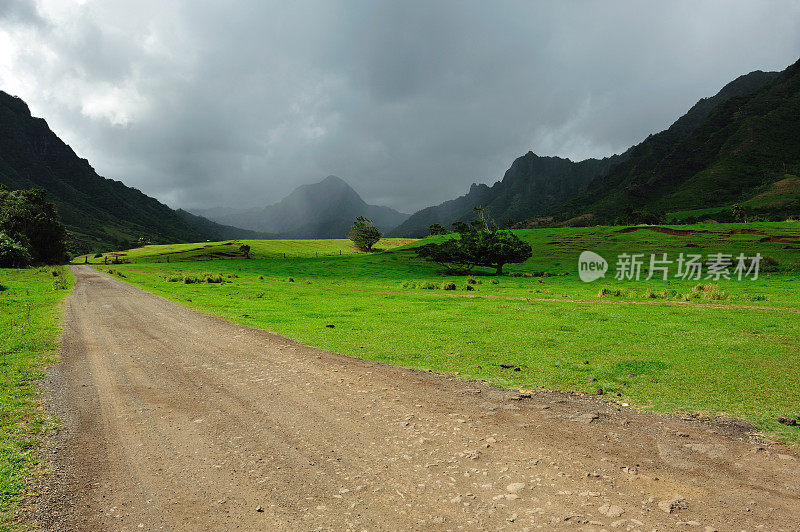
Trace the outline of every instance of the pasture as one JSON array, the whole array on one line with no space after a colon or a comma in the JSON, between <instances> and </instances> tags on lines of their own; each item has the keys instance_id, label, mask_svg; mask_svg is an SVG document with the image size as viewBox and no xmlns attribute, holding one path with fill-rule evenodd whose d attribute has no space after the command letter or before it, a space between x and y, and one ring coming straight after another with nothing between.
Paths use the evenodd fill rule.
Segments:
<instances>
[{"instance_id":1,"label":"pasture","mask_svg":"<svg viewBox=\"0 0 800 532\"><path fill-rule=\"evenodd\" d=\"M800 417L800 223L679 225L663 229L607 227L521 230L516 233L533 246L533 256L523 264L509 265L506 276L496 277L477 270L470 276L449 275L441 266L419 260L412 248L441 238L380 244L381 253L359 254L347 249L347 241L250 241L252 259L214 257L203 244L179 249L150 246L126 252L128 263L97 267L103 271L188 307L249 326L265 329L323 349L422 370L442 372L513 388L565 390L598 395L612 401L659 411L745 419L769 435L800 442L800 428L779 423L778 417ZM612 275L584 284L577 276L577 258L582 250L596 251L612 264L619 253L747 254L765 256L758 279L685 279L615 280ZM238 247L239 242L214 246Z\"/></svg>"}]
</instances>

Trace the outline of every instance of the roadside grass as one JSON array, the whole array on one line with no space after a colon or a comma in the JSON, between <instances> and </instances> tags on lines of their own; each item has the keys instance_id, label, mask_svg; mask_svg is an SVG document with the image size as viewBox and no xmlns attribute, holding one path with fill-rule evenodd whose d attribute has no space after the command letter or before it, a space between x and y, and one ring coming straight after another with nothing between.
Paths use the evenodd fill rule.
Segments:
<instances>
[{"instance_id":1,"label":"roadside grass","mask_svg":"<svg viewBox=\"0 0 800 532\"><path fill-rule=\"evenodd\" d=\"M477 272L472 276L446 276L438 266L418 260L412 251L393 250L369 255L170 263L152 262L113 266L114 276L124 271L125 280L184 305L243 324L268 330L323 349L412 368L445 372L508 387L541 388L596 393L601 389L605 398L663 412L681 412L731 416L750 421L767 434L800 444L800 428L778 424L778 416L799 417L800 409L800 253L784 242L760 241L764 235L728 234L732 225L713 227L706 233L683 237L643 230L621 233L618 228L547 229L519 231L521 237L533 243L534 255L527 263L510 267L510 275L498 278ZM775 257L776 264L754 281L686 281L678 279L623 282L608 278L585 284L577 276L577 256L585 248L612 256L619 252L698 252L696 247L684 248L689 237L703 252L759 253ZM747 229L794 238L800 235L799 224L747 224ZM224 282L184 283L169 279L210 275ZM520 369L504 369L499 364L510 364ZM695 231L707 226L684 226ZM455 290L442 289L453 282Z\"/></svg>"},{"instance_id":2,"label":"roadside grass","mask_svg":"<svg viewBox=\"0 0 800 532\"><path fill-rule=\"evenodd\" d=\"M48 417L41 407L36 381L43 375L43 369L56 360L55 352L60 331L60 304L72 287L74 278L66 267L44 267L25 269L0 269L0 513L0 529L12 526L15 511L24 496L26 483L36 464L35 454L43 434L55 425L53 419Z\"/></svg>"},{"instance_id":3,"label":"roadside grass","mask_svg":"<svg viewBox=\"0 0 800 532\"><path fill-rule=\"evenodd\" d=\"M243 254L238 250L241 245L246 244L251 247L250 254L253 259L281 258L285 256L289 258L362 254L349 239L319 239L315 240L231 240L216 242L162 245L148 245L123 251L100 254L81 255L73 259L72 263L102 263L116 260L131 262L150 261L154 260L176 262L191 260L214 260L230 258L243 258ZM376 250L383 250L411 243L414 239L398 238L383 238L374 246Z\"/></svg>"}]
</instances>

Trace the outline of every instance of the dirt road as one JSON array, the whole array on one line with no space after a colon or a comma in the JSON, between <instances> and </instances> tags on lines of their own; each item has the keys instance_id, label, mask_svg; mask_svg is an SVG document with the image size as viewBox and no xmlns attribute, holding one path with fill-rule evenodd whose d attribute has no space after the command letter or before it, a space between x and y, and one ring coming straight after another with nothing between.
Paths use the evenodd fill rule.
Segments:
<instances>
[{"instance_id":1,"label":"dirt road","mask_svg":"<svg viewBox=\"0 0 800 532\"><path fill-rule=\"evenodd\" d=\"M798 530L800 519L800 453L779 445L759 443L734 422L713 424L637 412L584 397L545 392L529 398L474 383L367 362L306 347L283 338L195 313L83 266L76 266L77 286L67 305L62 360L45 384L52 390L51 403L65 427L45 449L55 471L42 486L43 494L31 503L31 515L46 530L533 530L537 529L634 530Z\"/></svg>"}]
</instances>

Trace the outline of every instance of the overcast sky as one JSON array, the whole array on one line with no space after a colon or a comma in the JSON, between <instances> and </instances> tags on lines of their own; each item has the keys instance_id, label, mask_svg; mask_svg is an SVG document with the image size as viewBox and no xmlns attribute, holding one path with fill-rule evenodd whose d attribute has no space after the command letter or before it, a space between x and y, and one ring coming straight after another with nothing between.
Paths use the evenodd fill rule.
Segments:
<instances>
[{"instance_id":1,"label":"overcast sky","mask_svg":"<svg viewBox=\"0 0 800 532\"><path fill-rule=\"evenodd\" d=\"M465 193L471 182L496 182L516 157L529 151L578 159L616 154L667 126L701 97L714 95L726 82L753 70L781 70L800 58L800 0L691 2L685 1L510 2L488 1L363 1L39 0L0 0L0 89L19 96L103 176L118 179L175 207L258 206L275 202L297 186L334 174L344 178L368 201L409 212Z\"/></svg>"}]
</instances>

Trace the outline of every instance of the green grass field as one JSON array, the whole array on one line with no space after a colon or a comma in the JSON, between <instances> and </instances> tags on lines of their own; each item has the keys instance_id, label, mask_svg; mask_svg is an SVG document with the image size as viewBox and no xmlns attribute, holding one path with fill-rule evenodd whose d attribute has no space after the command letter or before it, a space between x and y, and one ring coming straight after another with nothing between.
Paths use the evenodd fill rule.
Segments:
<instances>
[{"instance_id":1,"label":"green grass field","mask_svg":"<svg viewBox=\"0 0 800 532\"><path fill-rule=\"evenodd\" d=\"M72 274L64 267L33 269L0 269L0 383L0 529L11 525L16 507L24 495L26 481L31 475L40 438L53 422L41 408L36 380L40 378L44 367L55 361L55 350L60 331L59 322L61 314L60 303L69 292L73 282Z\"/></svg>"},{"instance_id":2,"label":"green grass field","mask_svg":"<svg viewBox=\"0 0 800 532\"><path fill-rule=\"evenodd\" d=\"M344 354L421 369L445 372L509 387L542 388L597 393L601 387L605 398L663 412L685 412L731 416L751 421L767 434L800 443L800 428L778 424L777 416L800 416L800 223L671 225L672 234L645 229L627 230L610 227L524 230L517 233L532 244L534 256L524 264L508 266L509 275L498 278L479 271L472 277L444 275L439 266L418 260L410 249L421 243L413 242L375 254L281 256L249 259L165 261L157 248L128 255L133 263L98 268L186 306ZM685 280L615 281L612 276L587 284L577 276L577 256L586 249L600 253L613 263L617 253L758 253L770 259L757 280ZM307 241L308 249L339 246L328 241ZM277 244L252 242L266 251ZM500 368L503 363L516 365L520 370ZM451 281L457 290L441 289Z\"/></svg>"},{"instance_id":3,"label":"green grass field","mask_svg":"<svg viewBox=\"0 0 800 532\"><path fill-rule=\"evenodd\" d=\"M215 242L163 245L149 245L124 251L99 254L82 255L75 258L73 263L101 263L117 261L138 262L148 262L153 260L177 262L195 260L212 260L236 258L242 258L243 254L238 249L244 243L251 247L250 256L254 259L283 258L354 255L363 253L354 248L351 241L347 239L330 239L328 240L234 240ZM376 251L392 248L413 242L413 239L387 238L379 241L374 247Z\"/></svg>"}]
</instances>

